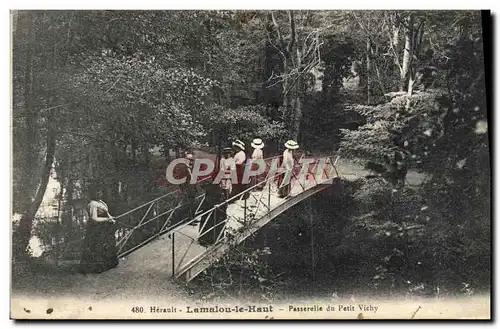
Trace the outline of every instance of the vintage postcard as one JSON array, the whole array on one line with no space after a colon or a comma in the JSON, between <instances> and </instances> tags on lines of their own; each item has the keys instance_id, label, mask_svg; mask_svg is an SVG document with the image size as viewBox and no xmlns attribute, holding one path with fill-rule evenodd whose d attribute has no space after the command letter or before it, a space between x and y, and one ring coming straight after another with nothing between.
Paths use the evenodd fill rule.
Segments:
<instances>
[{"instance_id":1,"label":"vintage postcard","mask_svg":"<svg viewBox=\"0 0 500 329\"><path fill-rule=\"evenodd\" d=\"M486 11L375 10L11 10L12 123L11 184L11 319L338 319L361 320L392 319L491 319L491 175L489 114L492 71L490 13Z\"/></svg>"}]
</instances>

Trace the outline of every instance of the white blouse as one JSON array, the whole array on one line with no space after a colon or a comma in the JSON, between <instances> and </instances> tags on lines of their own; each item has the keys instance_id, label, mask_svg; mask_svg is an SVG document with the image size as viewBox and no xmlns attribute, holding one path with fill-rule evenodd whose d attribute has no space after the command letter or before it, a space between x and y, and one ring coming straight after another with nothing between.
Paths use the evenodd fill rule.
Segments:
<instances>
[{"instance_id":1,"label":"white blouse","mask_svg":"<svg viewBox=\"0 0 500 329\"><path fill-rule=\"evenodd\" d=\"M107 204L100 200L98 201L93 200L89 203L88 208L89 218L93 220L97 220L99 218L108 218L108 216L98 216L98 208L100 208L109 214L109 212Z\"/></svg>"},{"instance_id":2,"label":"white blouse","mask_svg":"<svg viewBox=\"0 0 500 329\"><path fill-rule=\"evenodd\" d=\"M263 159L263 153L262 149L256 149L258 148L254 149L253 153L252 154L252 160L261 159Z\"/></svg>"},{"instance_id":3,"label":"white blouse","mask_svg":"<svg viewBox=\"0 0 500 329\"><path fill-rule=\"evenodd\" d=\"M235 164L238 165L244 164L246 159L246 156L244 151L238 151L234 157Z\"/></svg>"},{"instance_id":4,"label":"white blouse","mask_svg":"<svg viewBox=\"0 0 500 329\"><path fill-rule=\"evenodd\" d=\"M283 152L283 164L286 169L289 170L293 169L294 164L294 160L293 155L291 150L287 149Z\"/></svg>"}]
</instances>

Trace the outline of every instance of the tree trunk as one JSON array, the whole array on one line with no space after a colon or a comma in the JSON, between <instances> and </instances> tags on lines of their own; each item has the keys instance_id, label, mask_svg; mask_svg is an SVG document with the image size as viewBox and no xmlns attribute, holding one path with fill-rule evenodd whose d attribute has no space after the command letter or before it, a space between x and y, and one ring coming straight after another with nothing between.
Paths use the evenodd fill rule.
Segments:
<instances>
[{"instance_id":1,"label":"tree trunk","mask_svg":"<svg viewBox=\"0 0 500 329\"><path fill-rule=\"evenodd\" d=\"M370 83L371 85L370 77L371 63L370 58L371 44L369 36L367 39L366 66L366 86L367 100L367 104L370 104L371 99L370 94L370 90L371 88Z\"/></svg>"},{"instance_id":2,"label":"tree trunk","mask_svg":"<svg viewBox=\"0 0 500 329\"><path fill-rule=\"evenodd\" d=\"M67 179L66 195L66 199L64 203L62 219L61 218L63 229L63 234L65 238L69 237L72 233L73 228L72 221L72 211L73 207L72 206L74 190L74 183L72 175L73 166L72 159L72 155L69 151L67 165L68 167L66 181Z\"/></svg>"},{"instance_id":3,"label":"tree trunk","mask_svg":"<svg viewBox=\"0 0 500 329\"><path fill-rule=\"evenodd\" d=\"M296 91L296 95L292 118L293 118L292 134L293 139L297 141L299 138L300 132L300 128L302 117L302 98L301 100L302 94L302 80L301 76L299 76L295 87ZM297 56L297 65L300 70L302 68L301 53L298 48L296 52Z\"/></svg>"},{"instance_id":4,"label":"tree trunk","mask_svg":"<svg viewBox=\"0 0 500 329\"><path fill-rule=\"evenodd\" d=\"M416 30L413 25L415 21L411 21L411 41L411 55L409 67L408 78L408 87L407 91L408 97L406 105L406 110L408 111L410 107L411 103L411 98L413 93L415 82L419 80L421 74L418 69L419 61L417 60L412 60L414 56L419 57L420 50L423 38L424 30L424 21L421 21Z\"/></svg>"},{"instance_id":5,"label":"tree trunk","mask_svg":"<svg viewBox=\"0 0 500 329\"><path fill-rule=\"evenodd\" d=\"M288 93L287 94L284 86L284 88L285 92L283 102L283 112L282 114L283 118L283 122L285 123L285 129L289 131L290 131L292 126L290 120L292 111L291 108L290 99ZM287 82L285 81L283 85L287 85ZM285 78L285 80L288 80L288 78Z\"/></svg>"},{"instance_id":6,"label":"tree trunk","mask_svg":"<svg viewBox=\"0 0 500 329\"><path fill-rule=\"evenodd\" d=\"M137 146L135 141L132 141L131 145L132 153L132 157L133 165L135 166L137 163Z\"/></svg>"},{"instance_id":7,"label":"tree trunk","mask_svg":"<svg viewBox=\"0 0 500 329\"><path fill-rule=\"evenodd\" d=\"M379 68L376 62L374 62L374 67L376 72L378 83L382 92L383 96L384 95L386 94L386 90L384 84L381 73L380 72Z\"/></svg>"},{"instance_id":8,"label":"tree trunk","mask_svg":"<svg viewBox=\"0 0 500 329\"><path fill-rule=\"evenodd\" d=\"M413 88L415 80L411 71L410 69L409 79L408 80L407 99L406 105L405 108L407 112L410 108L411 104L411 99L413 92Z\"/></svg>"},{"instance_id":9,"label":"tree trunk","mask_svg":"<svg viewBox=\"0 0 500 329\"><path fill-rule=\"evenodd\" d=\"M359 63L359 69L357 69L357 75L359 79L358 81L358 85L357 86L361 89L359 90L364 90L364 89L366 85L366 68L363 62L363 60L360 60Z\"/></svg>"},{"instance_id":10,"label":"tree trunk","mask_svg":"<svg viewBox=\"0 0 500 329\"><path fill-rule=\"evenodd\" d=\"M37 114L34 108L33 91L33 61L32 50L28 50L26 55L27 59L27 67L25 75L25 90L24 95L26 103L26 125L25 136L26 140L25 149L25 155L23 167L24 167L23 177L23 181L21 185L23 190L22 195L24 199L22 203L22 209L26 209L31 204L36 187L38 182L35 179L37 171L37 156L38 152L36 147L37 143Z\"/></svg>"},{"instance_id":11,"label":"tree trunk","mask_svg":"<svg viewBox=\"0 0 500 329\"><path fill-rule=\"evenodd\" d=\"M413 54L413 17L414 16L410 15L407 21L408 25L405 29L405 46L403 56L403 60L401 73L400 86L400 91L404 91L408 84L409 71L411 66L411 62Z\"/></svg>"},{"instance_id":12,"label":"tree trunk","mask_svg":"<svg viewBox=\"0 0 500 329\"><path fill-rule=\"evenodd\" d=\"M62 225L62 213L63 209L64 193L65 187L67 183L66 173L65 168L64 170L62 166L57 166L56 171L57 175L57 179L59 183L60 186L59 195L57 196L58 200L58 204L57 221L58 225Z\"/></svg>"},{"instance_id":13,"label":"tree trunk","mask_svg":"<svg viewBox=\"0 0 500 329\"><path fill-rule=\"evenodd\" d=\"M18 229L16 231L14 237L14 257L18 257L21 259L26 258L27 254L27 249L31 235L32 225L37 212L45 194L51 171L53 164L56 145L56 139L54 125L54 109L50 110L47 122L48 122L47 141L46 139L47 146L45 162L41 174L39 186L34 199L30 204L20 220Z\"/></svg>"},{"instance_id":14,"label":"tree trunk","mask_svg":"<svg viewBox=\"0 0 500 329\"><path fill-rule=\"evenodd\" d=\"M88 162L88 168L87 180L91 180L93 177L94 172L93 161L93 156L94 150L93 152L93 147L89 147L88 150L87 158ZM94 143L90 143L90 146L94 145L92 144Z\"/></svg>"},{"instance_id":15,"label":"tree trunk","mask_svg":"<svg viewBox=\"0 0 500 329\"><path fill-rule=\"evenodd\" d=\"M399 26L393 25L393 41L392 39L393 46L396 52L398 52L399 44Z\"/></svg>"},{"instance_id":16,"label":"tree trunk","mask_svg":"<svg viewBox=\"0 0 500 329\"><path fill-rule=\"evenodd\" d=\"M295 106L294 113L295 111L294 125L292 133L293 138L297 141L299 139L300 133L300 129L302 117L302 100L300 95L297 95L295 102Z\"/></svg>"},{"instance_id":17,"label":"tree trunk","mask_svg":"<svg viewBox=\"0 0 500 329\"><path fill-rule=\"evenodd\" d=\"M144 142L142 145L142 153L145 166L147 168L149 167L150 159L149 147L147 142Z\"/></svg>"},{"instance_id":18,"label":"tree trunk","mask_svg":"<svg viewBox=\"0 0 500 329\"><path fill-rule=\"evenodd\" d=\"M65 203L65 208L63 212L62 222L64 234L66 237L71 236L73 229L73 216L72 209L73 209L71 205L73 200L74 188L74 182L71 176L68 178L66 202Z\"/></svg>"}]
</instances>

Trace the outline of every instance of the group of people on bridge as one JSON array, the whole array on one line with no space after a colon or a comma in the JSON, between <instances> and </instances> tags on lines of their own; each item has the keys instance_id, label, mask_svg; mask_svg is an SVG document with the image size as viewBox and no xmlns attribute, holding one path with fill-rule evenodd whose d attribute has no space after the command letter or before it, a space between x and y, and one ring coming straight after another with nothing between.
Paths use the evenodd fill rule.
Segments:
<instances>
[{"instance_id":1,"label":"group of people on bridge","mask_svg":"<svg viewBox=\"0 0 500 329\"><path fill-rule=\"evenodd\" d=\"M232 203L240 203L240 207L244 207L244 200L248 198L250 189L260 190L264 187L265 169L259 170L259 166L265 165L264 152L265 145L261 138L256 138L251 142L252 152L248 158L247 156L245 143L239 139L232 142L231 147L222 148L222 154L217 168L213 172L210 178L214 182L216 175L221 177L217 184L204 184L205 199L201 207L197 207L196 200L198 186L191 179L195 159L192 152L185 152L186 161L178 178L186 179L181 185L187 206L187 218L192 219L196 217L196 211L201 212L217 207L216 215L211 218L209 223L205 223L206 219L202 218L189 222L194 226L199 225L199 244L208 245L215 243L219 235L224 228L224 223L227 217L227 206ZM299 148L298 142L289 139L284 145L285 149L281 157L278 157L279 164L285 171L293 169L294 165L293 151ZM290 195L291 187L290 183L284 181L284 172L275 176L278 189L278 196L283 199ZM261 173L249 177L245 177L245 170Z\"/></svg>"},{"instance_id":2,"label":"group of people on bridge","mask_svg":"<svg viewBox=\"0 0 500 329\"><path fill-rule=\"evenodd\" d=\"M223 148L217 169L212 174L212 178L221 173L222 178L218 184L208 183L203 186L205 196L203 203L200 208L196 202L199 186L191 183L191 178L193 166L195 160L193 152L186 152L184 164L181 168L180 173L186 180L180 187L183 197L186 211L175 223L171 223L170 228L187 221L192 225L199 225L199 243L206 246L215 243L217 238L224 229L224 223L227 217L226 211L229 203L235 203L248 198L250 186L256 189L263 189L263 174L252 176L249 183L244 178L246 168L251 168L256 171L255 167L264 164L264 143L261 138L256 138L250 144L253 149L250 157L247 157L245 142L238 140L232 142L232 146ZM88 217L85 237L82 249L82 257L80 263L80 272L85 273L99 273L110 269L118 265L117 249L115 238L116 225L115 220L110 214L107 205L102 199L102 193L94 186L90 191L90 202L87 207ZM299 148L298 142L289 139L284 145L285 149L281 157L279 157L281 167L286 170L293 170L294 163L293 151ZM277 174L278 197L285 198L289 196L291 189L290 183L283 180L284 174ZM207 223L208 218L193 220L200 211L204 211L214 208L217 204L217 214ZM236 181L232 175L236 172ZM212 234L206 234L209 230Z\"/></svg>"},{"instance_id":3,"label":"group of people on bridge","mask_svg":"<svg viewBox=\"0 0 500 329\"><path fill-rule=\"evenodd\" d=\"M238 139L232 143L232 147L226 147L222 149L222 154L218 168L212 174L212 180L220 174L221 178L218 185L225 199L229 199L246 191L252 186L256 186L256 189L262 188L261 184L264 174L264 168L261 168L260 174L256 174L245 178L245 170L253 172L259 172L259 166L264 165L264 154L263 150L265 145L261 138L256 138L250 143L253 150L250 157L247 156L245 143ZM185 152L186 163L181 167L180 174L176 177L183 179L185 183L181 184L181 188L187 198L194 198L196 187L192 185L191 175L192 177L193 164L195 160L192 152ZM288 140L284 145L285 149L281 157L278 157L279 165L285 170L292 170L294 163L293 151L299 148L298 143L293 140ZM276 175L279 188L278 193L281 198L287 197L290 192L290 184L285 183L282 179L283 175ZM248 193L244 193L240 199L247 199ZM236 173L236 177L233 177L233 173Z\"/></svg>"}]
</instances>

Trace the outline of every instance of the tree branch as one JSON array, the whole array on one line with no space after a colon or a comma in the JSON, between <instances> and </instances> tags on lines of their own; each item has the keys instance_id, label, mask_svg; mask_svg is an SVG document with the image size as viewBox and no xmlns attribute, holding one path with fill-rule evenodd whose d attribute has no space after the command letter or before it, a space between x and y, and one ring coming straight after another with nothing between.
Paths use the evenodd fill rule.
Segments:
<instances>
[{"instance_id":1,"label":"tree branch","mask_svg":"<svg viewBox=\"0 0 500 329\"><path fill-rule=\"evenodd\" d=\"M413 44L414 48L414 52L413 50L414 55L418 57L418 56L423 39L424 30L424 26L425 20L422 20L418 26L418 27L415 34L415 39Z\"/></svg>"},{"instance_id":2,"label":"tree branch","mask_svg":"<svg viewBox=\"0 0 500 329\"><path fill-rule=\"evenodd\" d=\"M406 22L405 23L405 18L409 18L407 17L400 17L398 12L395 12L394 15L396 21L402 26L407 29L410 29L410 25ZM409 15L412 15L410 12Z\"/></svg>"},{"instance_id":3,"label":"tree branch","mask_svg":"<svg viewBox=\"0 0 500 329\"><path fill-rule=\"evenodd\" d=\"M392 51L397 65L400 71L401 74L403 70L399 60L398 54L396 52L393 46L393 41L389 30L388 33L389 40L390 46L390 48Z\"/></svg>"},{"instance_id":4,"label":"tree branch","mask_svg":"<svg viewBox=\"0 0 500 329\"><path fill-rule=\"evenodd\" d=\"M278 41L279 40L283 50L286 50L287 48L286 46L283 38L280 31L280 27L277 21L274 16L274 14L271 10L271 15L272 21L274 25L277 32L278 37Z\"/></svg>"},{"instance_id":5,"label":"tree branch","mask_svg":"<svg viewBox=\"0 0 500 329\"><path fill-rule=\"evenodd\" d=\"M302 47L303 51L303 54L306 54L308 51L305 50L307 45L307 42L312 35L315 34L316 34L315 38L316 40L318 33L319 35L319 30L317 29L315 29L309 33L304 40ZM314 42L313 40L312 44Z\"/></svg>"},{"instance_id":6,"label":"tree branch","mask_svg":"<svg viewBox=\"0 0 500 329\"><path fill-rule=\"evenodd\" d=\"M269 30L267 34L269 42L280 54L283 58L283 62L287 61L286 60L286 56L281 49L278 48L272 41L270 34Z\"/></svg>"},{"instance_id":7,"label":"tree branch","mask_svg":"<svg viewBox=\"0 0 500 329\"><path fill-rule=\"evenodd\" d=\"M294 45L296 36L295 26L295 22L293 14L291 10L289 10L288 13L291 31L291 38L287 48L287 52L290 53L291 53L293 45Z\"/></svg>"}]
</instances>

